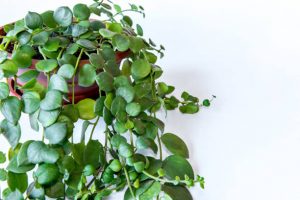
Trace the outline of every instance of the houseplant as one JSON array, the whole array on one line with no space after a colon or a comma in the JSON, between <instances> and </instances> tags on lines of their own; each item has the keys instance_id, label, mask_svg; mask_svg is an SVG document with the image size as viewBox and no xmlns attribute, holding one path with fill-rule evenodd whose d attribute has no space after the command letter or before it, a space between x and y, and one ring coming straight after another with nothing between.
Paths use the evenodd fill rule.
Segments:
<instances>
[{"instance_id":1,"label":"houseplant","mask_svg":"<svg viewBox=\"0 0 300 200\"><path fill-rule=\"evenodd\" d=\"M183 91L180 100L173 96L174 87L158 80L164 71L156 64L157 55L163 56L164 48L161 44L158 48L151 40L147 41L143 37L143 28L139 25L133 25L132 19L126 15L128 11L144 14L144 7L132 5L127 9L123 9L118 5L111 2L96 1L91 5L77 4L71 9L67 7L60 7L54 11L48 11L41 14L30 12L21 20L3 27L0 49L0 64L1 78L8 81L0 83L1 112L5 118L0 124L1 133L12 146L7 154L0 153L0 163L8 163L7 168L0 168L0 180L7 181L8 188L3 191L4 199L14 200L25 199L44 199L48 197L56 199L101 199L110 195L115 191L125 191L124 200L138 199L143 200L158 199L162 197L166 199L192 199L187 187L192 187L197 182L204 189L204 178L196 175L188 161L189 151L184 141L174 134L164 132L164 124L155 114L161 110L174 110L178 108L180 112L187 114L197 113L202 106L209 107L212 99L206 99L201 103L198 98ZM39 139L20 142L21 130L19 120L22 113L28 114L32 132L40 131ZM106 127L103 134L105 138L103 143L94 139L97 124L103 120ZM74 125L79 120L83 120L80 142L74 140ZM170 157L162 154L162 145L171 153ZM91 14L97 15L99 19L90 19ZM29 182L29 176L33 176L33 181Z\"/></svg>"}]
</instances>

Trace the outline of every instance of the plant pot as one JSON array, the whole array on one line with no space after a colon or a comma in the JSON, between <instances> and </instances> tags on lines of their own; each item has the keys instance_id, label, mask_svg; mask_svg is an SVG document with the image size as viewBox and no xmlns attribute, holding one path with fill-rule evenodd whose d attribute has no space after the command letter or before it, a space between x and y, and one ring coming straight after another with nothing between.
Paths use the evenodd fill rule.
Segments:
<instances>
[{"instance_id":1,"label":"plant pot","mask_svg":"<svg viewBox=\"0 0 300 200\"><path fill-rule=\"evenodd\" d=\"M89 60L85 59L80 61L77 71L77 73L75 76L75 103L79 102L81 100L86 98L97 99L99 96L99 89L97 84L96 83L93 85L89 87L82 87L78 85L78 72L83 65L89 63ZM11 78L9 80L8 78L8 83L10 90L11 94L19 98L23 95L23 91L18 89L16 91L14 88L15 81ZM19 68L17 75L18 76L25 72L29 70L36 70L35 64L39 61L41 60L38 59L32 59L32 65L29 67L25 69L21 68ZM126 52L116 52L116 60L117 64L120 64L123 59L129 56L130 52L128 51ZM47 77L43 74L45 73L40 73L38 77L37 78L37 82L41 84L46 87L47 87ZM72 102L72 90L71 86L72 80L68 80L69 90L68 97L69 101L65 101L65 104ZM0 35L5 35L5 33L3 27L0 27ZM19 81L21 80L17 80L17 84L18 86L22 86L26 83ZM11 56L11 54L8 55Z\"/></svg>"}]
</instances>

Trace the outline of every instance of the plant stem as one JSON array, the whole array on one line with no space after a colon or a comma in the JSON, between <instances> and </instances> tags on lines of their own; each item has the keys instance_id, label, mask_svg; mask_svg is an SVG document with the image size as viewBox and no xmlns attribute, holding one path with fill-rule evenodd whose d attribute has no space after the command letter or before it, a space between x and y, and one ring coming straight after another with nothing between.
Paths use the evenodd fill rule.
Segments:
<instances>
[{"instance_id":1,"label":"plant stem","mask_svg":"<svg viewBox=\"0 0 300 200\"><path fill-rule=\"evenodd\" d=\"M150 178L154 180L162 183L162 184L166 183L170 183L176 185L178 184L178 181L174 180L168 180L157 177L152 175L145 171L141 172ZM179 183L184 183L185 185L185 181L179 181Z\"/></svg>"},{"instance_id":2,"label":"plant stem","mask_svg":"<svg viewBox=\"0 0 300 200\"><path fill-rule=\"evenodd\" d=\"M130 134L130 138L131 146L134 146L133 138L133 134L131 129L129 130Z\"/></svg>"},{"instance_id":3,"label":"plant stem","mask_svg":"<svg viewBox=\"0 0 300 200\"><path fill-rule=\"evenodd\" d=\"M76 104L75 103L75 80L76 72L80 62L82 55L84 51L84 49L81 49L80 53L77 60L75 67L75 71L73 76L72 79L72 105Z\"/></svg>"},{"instance_id":4,"label":"plant stem","mask_svg":"<svg viewBox=\"0 0 300 200\"><path fill-rule=\"evenodd\" d=\"M126 167L126 163L125 165L124 160L122 160L123 165L123 169L126 177L127 183L128 186L131 194L134 199L136 200L136 198L132 188L128 173Z\"/></svg>"},{"instance_id":5,"label":"plant stem","mask_svg":"<svg viewBox=\"0 0 300 200\"><path fill-rule=\"evenodd\" d=\"M157 138L159 146L160 159L162 162L162 148L161 139L159 133L158 134Z\"/></svg>"},{"instance_id":6,"label":"plant stem","mask_svg":"<svg viewBox=\"0 0 300 200\"><path fill-rule=\"evenodd\" d=\"M5 51L7 49L10 43L10 40L7 40L9 41L5 44L4 49Z\"/></svg>"},{"instance_id":7,"label":"plant stem","mask_svg":"<svg viewBox=\"0 0 300 200\"><path fill-rule=\"evenodd\" d=\"M93 135L96 127L99 121L100 117L101 116L98 116L94 124L93 123L93 127L90 135L89 141L92 140Z\"/></svg>"}]
</instances>

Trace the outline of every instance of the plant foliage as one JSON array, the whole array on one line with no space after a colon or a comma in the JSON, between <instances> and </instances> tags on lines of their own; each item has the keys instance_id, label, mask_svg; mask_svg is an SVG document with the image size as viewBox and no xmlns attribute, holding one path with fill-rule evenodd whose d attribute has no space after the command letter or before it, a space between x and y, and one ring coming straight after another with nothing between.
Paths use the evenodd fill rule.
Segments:
<instances>
[{"instance_id":1,"label":"plant foliage","mask_svg":"<svg viewBox=\"0 0 300 200\"><path fill-rule=\"evenodd\" d=\"M0 181L7 181L8 188L3 191L4 199L12 200L53 198L58 199L91 199L100 200L116 191L125 191L124 199L152 200L161 197L174 200L193 199L188 189L198 183L204 189L204 178L196 175L188 160L190 154L187 146L182 139L171 133L165 133L163 121L156 117L156 112L179 109L183 114L196 114L202 106L209 107L212 99L201 102L195 97L186 92L182 93L181 100L173 95L174 87L158 80L164 72L157 63L158 56L163 57L165 49L162 45L158 46L151 40L143 38L144 31L139 24L134 24L132 19L127 15L128 11L140 13L145 16L143 7L131 4L125 9L114 3L95 0L92 5L78 4L72 8L60 7L54 11L48 11L41 13L30 12L21 20L4 26L5 35L0 36L0 78L4 79L24 82L23 86L15 84L14 89L24 92L21 98L10 96L8 83L0 82L0 110L5 118L0 124L0 131L12 147L6 155L0 151L0 164L8 163L7 168L0 168ZM75 86L88 87L97 84L100 92L97 100L86 98L75 104L74 94ZM44 135L36 136L36 140L20 141L22 131L19 122L22 113L29 115L29 121L32 128L32 132L41 130ZM97 132L96 126L100 121L104 121L105 127L105 135L104 143L94 139L93 134ZM74 125L79 119L83 121L80 141L73 141ZM47 87L37 81L38 74L45 74L48 78ZM126 53L120 64L116 60L116 55L121 52ZM30 68L33 59L39 59L34 68ZM172 155L163 155L163 145ZM84 66L79 66L80 60L88 60ZM19 69L29 69L24 73L18 73ZM98 16L98 19L90 19L91 15ZM71 93L71 98L68 102L67 93ZM33 178L27 177L32 174Z\"/></svg>"}]
</instances>

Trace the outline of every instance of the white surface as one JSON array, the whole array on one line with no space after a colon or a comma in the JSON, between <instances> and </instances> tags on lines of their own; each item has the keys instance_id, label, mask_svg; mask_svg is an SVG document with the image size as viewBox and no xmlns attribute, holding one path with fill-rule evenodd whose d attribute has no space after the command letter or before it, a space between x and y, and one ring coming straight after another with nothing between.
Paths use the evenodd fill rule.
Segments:
<instances>
[{"instance_id":1,"label":"white surface","mask_svg":"<svg viewBox=\"0 0 300 200\"><path fill-rule=\"evenodd\" d=\"M191 162L199 173L206 177L206 189L203 191L197 188L192 189L194 200L300 200L299 184L300 176L300 130L299 126L300 118L300 61L299 57L300 49L300 2L296 0L207 0L176 1L166 0L139 0L138 3L144 5L148 15L146 20L140 20L146 34L159 43L163 43L167 49L165 58L161 63L165 71L163 80L176 86L178 94L184 89L203 98L215 93L218 97L210 109L205 109L199 114L195 116L183 116L175 112L169 114L166 131L180 134L191 148ZM36 11L43 11L47 9L53 9L62 4L71 5L77 1L71 0L60 1L56 0L47 1L33 0L22 1L18 0L2 0L0 10L0 24L13 21L25 15L27 10ZM24 134L21 139L33 138L37 135L27 128L27 121L22 121ZM120 195L112 199L122 199Z\"/></svg>"}]
</instances>

